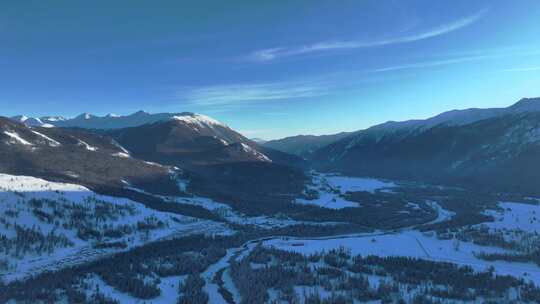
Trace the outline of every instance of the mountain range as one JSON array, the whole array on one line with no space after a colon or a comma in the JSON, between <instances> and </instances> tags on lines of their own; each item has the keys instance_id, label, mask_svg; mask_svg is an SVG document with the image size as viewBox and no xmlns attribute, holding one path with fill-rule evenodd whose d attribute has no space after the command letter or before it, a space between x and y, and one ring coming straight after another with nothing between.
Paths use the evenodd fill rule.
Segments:
<instances>
[{"instance_id":1,"label":"mountain range","mask_svg":"<svg viewBox=\"0 0 540 304\"><path fill-rule=\"evenodd\" d=\"M485 109L475 108L448 111L427 119L421 119L402 121L390 121L370 127L370 128L353 132L344 132L335 134L315 136L316 135L299 135L265 142L263 145L285 152L308 158L315 151L325 146L337 141L353 135L373 134L391 132L410 129L426 129L443 124L456 126L470 124L482 120L510 114L515 114L531 112L540 112L540 98L524 98L514 104L505 108L489 108Z\"/></svg>"},{"instance_id":2,"label":"mountain range","mask_svg":"<svg viewBox=\"0 0 540 304\"><path fill-rule=\"evenodd\" d=\"M249 139L220 122L206 116L187 112L150 114L141 111L125 116L108 115L101 117L85 114L69 119L58 117L33 118L22 116L0 121L7 132L0 134L10 151L24 151L12 159L19 159L24 155L42 155L41 151L50 150L52 141L58 142L66 153L93 152L80 147L97 147L97 153L107 152L106 160L115 155L127 156L113 158L119 164L126 159L139 160L181 169L193 179L192 186L210 197L224 198L243 204L266 196L270 202L276 198L275 193L298 193L305 177L301 172L308 168L357 176L367 176L452 184L510 191L540 192L533 181L540 179L540 172L534 165L540 162L540 98L525 98L506 108L452 110L425 120L391 121L363 130L320 136L302 135L260 143ZM29 160L22 166L3 164L4 167L26 167ZM124 178L117 175L116 184ZM240 195L238 189L244 189L246 193ZM67 143L59 139L71 139Z\"/></svg>"},{"instance_id":3,"label":"mountain range","mask_svg":"<svg viewBox=\"0 0 540 304\"><path fill-rule=\"evenodd\" d=\"M319 170L339 172L351 175L361 175L452 184L469 187L535 193L540 193L536 181L540 180L540 174L535 164L540 164L540 98L534 99L523 99L508 108L486 109L473 109L447 112L429 119L403 122L390 122L370 128L332 143L316 151L310 159L313 166Z\"/></svg>"},{"instance_id":4,"label":"mountain range","mask_svg":"<svg viewBox=\"0 0 540 304\"><path fill-rule=\"evenodd\" d=\"M71 120L71 127L33 126L23 123L33 121L29 117L20 122L5 118L0 121L0 172L35 176L65 182L77 183L101 193L126 195L126 189L137 189L154 194L179 195L175 180L183 180L189 193L226 201L237 205L237 209L248 212L255 208L260 212L266 206L290 203L290 198L300 195L304 186L305 176L302 172L307 165L302 158L259 145L220 122L206 116L192 113L168 114L144 114L138 112L124 119L117 117L101 117L105 125L111 126L120 122L138 125L122 128L97 128L92 124L74 124L75 120ZM87 116L90 121L98 118ZM135 119L143 116L142 120Z\"/></svg>"},{"instance_id":5,"label":"mountain range","mask_svg":"<svg viewBox=\"0 0 540 304\"><path fill-rule=\"evenodd\" d=\"M196 115L197 114L187 112L181 113L161 113L151 114L143 111L139 111L132 114L124 116L112 114L109 114L105 116L99 116L87 113L81 114L73 118L67 118L60 116L29 117L24 115L20 115L11 117L12 120L23 123L30 126L51 127L66 127L92 129L116 129L139 126L142 125L170 119L176 116L183 116L187 117Z\"/></svg>"}]
</instances>

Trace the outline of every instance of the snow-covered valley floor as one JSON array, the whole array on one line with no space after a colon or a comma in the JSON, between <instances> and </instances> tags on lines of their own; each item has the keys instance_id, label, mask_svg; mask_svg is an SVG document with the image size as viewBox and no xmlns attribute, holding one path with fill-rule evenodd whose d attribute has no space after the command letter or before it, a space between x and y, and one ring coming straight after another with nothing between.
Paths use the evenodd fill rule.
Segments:
<instances>
[{"instance_id":1,"label":"snow-covered valley floor","mask_svg":"<svg viewBox=\"0 0 540 304\"><path fill-rule=\"evenodd\" d=\"M0 252L0 261L7 261L7 268L0 270L0 278L6 282L99 259L156 241L181 237L193 234L228 235L235 233L226 224L152 210L139 203L125 199L99 195L82 186L48 182L38 178L0 174L0 232L9 248ZM250 254L258 244L271 248L300 253L306 256L345 247L354 255L387 257L392 256L403 256L470 267L476 271L486 271L492 267L496 274L513 276L540 285L540 267L533 263L489 261L478 258L477 253L516 253L512 250L460 241L455 238L447 239L438 238L436 233L415 230L411 227L387 231L319 237L298 237L272 236L249 241L240 246L227 249L226 254L217 261L213 261L200 275L205 284L202 289L209 297L209 303L241 303L241 294L231 275L231 263L240 261ZM332 175L319 175L311 189L319 193L319 199L303 201L297 198L296 203L307 203L333 209L359 206L360 203L345 200L342 194L351 191L363 191L371 193L390 191L400 186L393 182L364 178L354 178ZM540 211L540 205L503 202L498 210L486 210L485 214L494 216L495 222L483 224L491 229L521 230L532 234L540 232L540 224L536 216ZM252 225L264 228L280 227L309 222L297 222L286 217L276 218L266 216L246 217L225 204L201 197L162 197L169 201L200 206L218 214L231 223ZM142 300L116 289L97 275L91 274L84 279L91 286L98 286L102 294L121 303L169 303L177 301L179 287L186 279L186 275L177 275L160 278L159 287L161 294L155 298ZM437 217L426 224L443 223L452 219L457 213L445 209L438 202L426 201L427 206L436 212ZM34 236L46 245L47 250L31 245L20 246L28 236ZM407 210L420 209L420 205L412 202L405 204ZM113 246L101 246L112 242ZM124 244L119 247L113 244Z\"/></svg>"},{"instance_id":2,"label":"snow-covered valley floor","mask_svg":"<svg viewBox=\"0 0 540 304\"><path fill-rule=\"evenodd\" d=\"M499 253L510 252L500 248L481 246L469 243L452 240L440 240L431 234L412 230L397 233L366 235L362 236L353 236L349 238L325 239L318 240L310 238L306 239L301 238L275 239L263 242L265 246L296 252L306 255L317 253L323 251L328 251L342 247L351 250L352 255L373 256L403 256L419 258L435 261L447 262L465 266L469 266L478 271L484 271L493 266L497 274L516 276L540 284L540 267L531 263L514 263L498 261L486 261L475 257L475 253L485 252L492 253Z\"/></svg>"},{"instance_id":3,"label":"snow-covered valley floor","mask_svg":"<svg viewBox=\"0 0 540 304\"><path fill-rule=\"evenodd\" d=\"M510 202L502 202L498 205L502 208L498 211L490 210L486 211L485 213L494 217L496 221L485 224L489 227L496 229L516 230L516 229L528 232L536 233L540 233L540 206L538 205Z\"/></svg>"},{"instance_id":4,"label":"snow-covered valley floor","mask_svg":"<svg viewBox=\"0 0 540 304\"><path fill-rule=\"evenodd\" d=\"M307 187L309 191L318 194L312 199L298 198L295 202L299 204L314 205L325 208L334 209L340 209L348 207L358 207L359 203L344 199L342 195L348 192L361 191L371 192L388 190L396 186L393 182L389 182L371 178L350 177L333 174L328 174L313 172L311 174L313 184Z\"/></svg>"}]
</instances>

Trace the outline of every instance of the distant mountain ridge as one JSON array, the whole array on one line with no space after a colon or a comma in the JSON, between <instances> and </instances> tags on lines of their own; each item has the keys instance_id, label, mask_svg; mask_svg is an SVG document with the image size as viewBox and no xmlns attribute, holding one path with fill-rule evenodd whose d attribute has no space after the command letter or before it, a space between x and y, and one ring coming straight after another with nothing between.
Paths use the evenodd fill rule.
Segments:
<instances>
[{"instance_id":1,"label":"distant mountain ridge","mask_svg":"<svg viewBox=\"0 0 540 304\"><path fill-rule=\"evenodd\" d=\"M390 121L373 126L366 129L353 132L345 132L328 135L298 135L275 140L270 140L261 145L268 147L284 152L310 159L317 150L350 136L357 135L361 136L366 134L375 135L381 135L390 132L413 130L428 129L443 124L456 126L469 124L486 119L494 118L508 114L514 114L530 112L540 112L540 98L524 98L514 104L505 108L472 108L460 110L451 110L427 119L418 119L403 121Z\"/></svg>"},{"instance_id":2,"label":"distant mountain ridge","mask_svg":"<svg viewBox=\"0 0 540 304\"><path fill-rule=\"evenodd\" d=\"M178 165L203 164L213 164L237 162L275 162L283 165L304 168L306 164L301 158L266 147L260 145L254 141L248 139L225 124L205 115L188 112L174 113L161 113L151 114L143 111L139 111L132 114L125 116L111 114L100 116L84 113L70 119L59 116L47 116L39 118L33 118L22 115L9 118L30 127L65 128L75 128L86 129L99 134L113 137L124 145L136 156L142 159Z\"/></svg>"},{"instance_id":3,"label":"distant mountain ridge","mask_svg":"<svg viewBox=\"0 0 540 304\"><path fill-rule=\"evenodd\" d=\"M262 145L267 142L267 140L260 138L253 138L249 139L257 143L258 144Z\"/></svg>"},{"instance_id":4,"label":"distant mountain ridge","mask_svg":"<svg viewBox=\"0 0 540 304\"><path fill-rule=\"evenodd\" d=\"M275 140L272 140L262 143L263 146L302 157L308 160L313 152L327 145L353 134L353 132L342 132L337 134L316 136L314 135L298 135Z\"/></svg>"},{"instance_id":5,"label":"distant mountain ridge","mask_svg":"<svg viewBox=\"0 0 540 304\"><path fill-rule=\"evenodd\" d=\"M14 121L22 123L28 126L50 127L54 126L50 124L45 122L40 118L36 118L28 117L24 115L19 115L9 118Z\"/></svg>"},{"instance_id":6,"label":"distant mountain ridge","mask_svg":"<svg viewBox=\"0 0 540 304\"><path fill-rule=\"evenodd\" d=\"M335 142L316 151L310 159L318 170L339 172L350 175L369 176L442 183L448 183L508 191L526 192L540 194L539 186L540 172L537 168L540 164L540 97L521 100L510 107L495 109L473 109L446 112L430 119L401 122L390 122L367 129Z\"/></svg>"},{"instance_id":7,"label":"distant mountain ridge","mask_svg":"<svg viewBox=\"0 0 540 304\"><path fill-rule=\"evenodd\" d=\"M393 130L403 128L429 128L440 124L455 125L464 125L476 122L482 120L496 117L508 114L515 114L529 112L540 112L540 97L538 98L524 98L509 107L503 108L472 108L460 110L451 110L427 119L411 120L397 122L395 121L389 121L372 127L367 129L388 130Z\"/></svg>"},{"instance_id":8,"label":"distant mountain ridge","mask_svg":"<svg viewBox=\"0 0 540 304\"><path fill-rule=\"evenodd\" d=\"M173 113L159 113L151 114L143 111L139 111L125 116L110 114L103 116L98 116L88 113L84 113L72 118L65 118L61 116L46 116L38 118L34 118L21 115L11 117L12 120L23 123L30 126L53 127L69 127L89 129L118 129L138 126L162 121L169 120L175 117L203 117L208 120L212 120L212 119L203 115L189 112Z\"/></svg>"}]
</instances>

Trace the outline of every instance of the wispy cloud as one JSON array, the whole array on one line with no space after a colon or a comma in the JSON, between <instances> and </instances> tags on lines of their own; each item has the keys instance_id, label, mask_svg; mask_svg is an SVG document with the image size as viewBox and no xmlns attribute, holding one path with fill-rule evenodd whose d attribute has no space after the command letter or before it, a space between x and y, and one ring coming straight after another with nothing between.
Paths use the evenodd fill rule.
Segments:
<instances>
[{"instance_id":1,"label":"wispy cloud","mask_svg":"<svg viewBox=\"0 0 540 304\"><path fill-rule=\"evenodd\" d=\"M275 60L282 57L286 57L326 51L365 48L405 43L413 42L440 36L455 31L468 26L474 23L484 16L488 10L484 9L474 14L434 28L430 29L426 31L403 36L385 39L370 41L351 40L345 41L328 41L320 42L309 45L294 47L280 47L258 50L249 55L249 59L262 62Z\"/></svg>"},{"instance_id":2,"label":"wispy cloud","mask_svg":"<svg viewBox=\"0 0 540 304\"><path fill-rule=\"evenodd\" d=\"M536 67L530 67L514 68L504 69L501 71L506 72L523 72L536 71L540 71L540 66Z\"/></svg>"},{"instance_id":3,"label":"wispy cloud","mask_svg":"<svg viewBox=\"0 0 540 304\"><path fill-rule=\"evenodd\" d=\"M392 66L376 69L370 72L387 72L400 70L413 69L426 68L433 67L442 66L460 63L480 60L492 58L491 56L467 56L469 57L464 57L442 60L428 61L412 63Z\"/></svg>"},{"instance_id":4,"label":"wispy cloud","mask_svg":"<svg viewBox=\"0 0 540 304\"><path fill-rule=\"evenodd\" d=\"M167 88L170 100L197 107L204 107L204 111L215 113L225 112L259 105L265 103L292 101L317 97L327 97L340 93L358 91L365 85L375 82L395 80L407 73L389 73L393 71L430 68L470 62L496 60L502 58L540 55L540 51L534 48L514 47L506 47L504 48L478 50L456 53L449 53L435 57L431 60L405 63L366 70L359 70L326 74L306 79L294 79L272 82L262 82L221 84L202 86L186 86ZM540 70L540 67L522 67L502 70L506 72L531 71ZM282 111L271 111L267 108L261 115L276 116L288 115Z\"/></svg>"},{"instance_id":5,"label":"wispy cloud","mask_svg":"<svg viewBox=\"0 0 540 304\"><path fill-rule=\"evenodd\" d=\"M427 68L450 65L462 63L510 57L527 56L532 56L540 54L540 51L534 50L533 51L527 50L523 50L512 48L507 48L507 49L484 51L480 56L480 52L470 52L472 55L464 55L451 58L427 61L416 62L390 66L375 69L368 72L388 72L402 70ZM540 67L534 67L530 68L508 69L502 71L530 71L540 69Z\"/></svg>"},{"instance_id":6,"label":"wispy cloud","mask_svg":"<svg viewBox=\"0 0 540 304\"><path fill-rule=\"evenodd\" d=\"M288 82L277 82L261 83L241 84L217 85L202 87L184 87L178 90L174 97L179 100L183 100L191 104L201 106L243 105L248 104L271 101L297 99L321 96L328 94L329 90L330 84L322 81L292 81Z\"/></svg>"},{"instance_id":7,"label":"wispy cloud","mask_svg":"<svg viewBox=\"0 0 540 304\"><path fill-rule=\"evenodd\" d=\"M286 112L262 112L264 113L260 113L266 116L287 116L291 115L290 113Z\"/></svg>"}]
</instances>

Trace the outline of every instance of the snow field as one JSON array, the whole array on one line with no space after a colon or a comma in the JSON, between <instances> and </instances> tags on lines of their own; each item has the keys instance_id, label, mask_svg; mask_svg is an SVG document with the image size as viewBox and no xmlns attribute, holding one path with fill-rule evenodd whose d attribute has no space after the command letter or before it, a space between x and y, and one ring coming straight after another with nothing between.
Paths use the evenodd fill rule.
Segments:
<instances>
[{"instance_id":1,"label":"snow field","mask_svg":"<svg viewBox=\"0 0 540 304\"><path fill-rule=\"evenodd\" d=\"M34 228L45 234L49 233L54 230L57 235L64 235L72 242L74 246L63 248L55 248L52 253L44 253L37 255L30 253L20 256L7 256L3 253L0 259L7 259L11 268L0 273L0 278L6 281L23 278L43 271L57 269L67 266L87 262L121 250L126 250L149 242L172 237L201 233L218 234L227 234L232 232L224 224L201 220L185 216L152 210L139 203L126 199L99 195L80 185L50 182L32 177L0 174L0 234L4 235L9 238L16 237L15 224L29 229ZM128 247L124 249L117 248L97 249L93 247L95 240L83 240L77 236L77 231L54 223L60 219L49 222L41 220L37 217L33 208L29 202L33 199L48 199L57 204L74 204L86 208L92 208L91 204L97 200L109 203L120 208L119 213L108 218L106 223L100 223L100 226L115 227L126 225L134 226L134 233L109 240L115 242L124 241ZM165 225L150 230L146 233L137 229L136 224L149 219L161 220ZM40 210L47 212L52 212L45 203Z\"/></svg>"},{"instance_id":2,"label":"snow field","mask_svg":"<svg viewBox=\"0 0 540 304\"><path fill-rule=\"evenodd\" d=\"M374 192L378 190L385 190L396 186L396 184L375 179L369 178L364 178L341 176L330 174L323 174L313 173L312 177L314 184L308 187L309 190L318 192L319 198L311 200L301 198L294 200L297 204L314 205L325 208L334 209L340 209L350 207L359 207L359 203L355 202L349 201L341 197L340 195L350 191L351 192L361 191Z\"/></svg>"},{"instance_id":3,"label":"snow field","mask_svg":"<svg viewBox=\"0 0 540 304\"><path fill-rule=\"evenodd\" d=\"M402 256L426 259L434 261L454 263L463 266L469 266L478 271L487 269L492 265L497 273L503 275L510 275L532 281L539 286L540 282L540 267L531 263L512 263L500 261L485 261L475 257L475 253L485 252L490 253L500 253L509 252L499 248L479 246L471 243L459 242L455 240L440 240L428 234L424 234L418 231L404 231L396 234L381 234L369 236L349 237L316 240L312 239L293 238L285 240L281 239L274 239L264 242L264 246L270 246L278 249L296 252L307 255L342 247L350 249L352 254L366 256L372 255L381 256Z\"/></svg>"},{"instance_id":4,"label":"snow field","mask_svg":"<svg viewBox=\"0 0 540 304\"><path fill-rule=\"evenodd\" d=\"M512 230L521 230L532 233L536 232L540 232L540 205L536 205L510 202L502 202L498 205L503 209L499 211L489 210L484 213L491 215L495 218L494 222L484 224L490 228Z\"/></svg>"}]
</instances>

